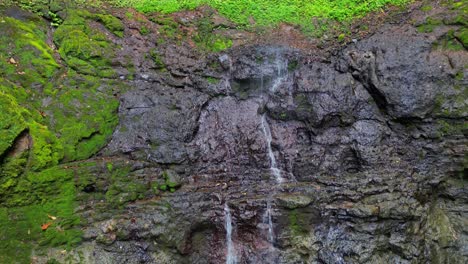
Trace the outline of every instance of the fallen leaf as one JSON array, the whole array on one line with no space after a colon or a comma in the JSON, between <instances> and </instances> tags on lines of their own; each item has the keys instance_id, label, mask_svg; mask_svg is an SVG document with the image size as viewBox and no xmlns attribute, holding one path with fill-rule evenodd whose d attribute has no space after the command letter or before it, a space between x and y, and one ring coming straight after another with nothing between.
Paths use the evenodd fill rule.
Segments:
<instances>
[{"instance_id":1,"label":"fallen leaf","mask_svg":"<svg viewBox=\"0 0 468 264\"><path fill-rule=\"evenodd\" d=\"M62 254L66 254L67 252L67 250L63 250L59 252Z\"/></svg>"},{"instance_id":2,"label":"fallen leaf","mask_svg":"<svg viewBox=\"0 0 468 264\"><path fill-rule=\"evenodd\" d=\"M54 216L52 216L48 214L49 215L47 215L50 219L55 220L58 218ZM41 114L42 116L42 111Z\"/></svg>"},{"instance_id":3,"label":"fallen leaf","mask_svg":"<svg viewBox=\"0 0 468 264\"><path fill-rule=\"evenodd\" d=\"M52 223L50 222L46 223L41 225L41 229L44 231L47 230Z\"/></svg>"},{"instance_id":4,"label":"fallen leaf","mask_svg":"<svg viewBox=\"0 0 468 264\"><path fill-rule=\"evenodd\" d=\"M26 73L23 71L19 72L16 73L19 75L24 75Z\"/></svg>"},{"instance_id":5,"label":"fallen leaf","mask_svg":"<svg viewBox=\"0 0 468 264\"><path fill-rule=\"evenodd\" d=\"M17 64L16 60L14 58L10 58L9 61L10 64Z\"/></svg>"}]
</instances>

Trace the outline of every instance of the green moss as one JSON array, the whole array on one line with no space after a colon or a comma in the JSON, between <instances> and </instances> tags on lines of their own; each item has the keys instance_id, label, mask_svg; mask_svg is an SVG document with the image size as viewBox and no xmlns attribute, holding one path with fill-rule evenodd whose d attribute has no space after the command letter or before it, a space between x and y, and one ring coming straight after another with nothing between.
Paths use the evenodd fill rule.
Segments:
<instances>
[{"instance_id":1,"label":"green moss","mask_svg":"<svg viewBox=\"0 0 468 264\"><path fill-rule=\"evenodd\" d=\"M426 19L425 23L422 24L417 27L417 30L421 33L428 33L432 32L435 28L441 25L443 25L443 21L442 20L429 17L429 18Z\"/></svg>"},{"instance_id":2,"label":"green moss","mask_svg":"<svg viewBox=\"0 0 468 264\"><path fill-rule=\"evenodd\" d=\"M106 164L106 167L109 172L112 172L113 168L113 164L109 162L109 163Z\"/></svg>"},{"instance_id":3,"label":"green moss","mask_svg":"<svg viewBox=\"0 0 468 264\"><path fill-rule=\"evenodd\" d=\"M294 209L289 212L288 216L289 224L289 228L293 236L299 236L304 235L308 233L308 230L306 229L307 225L307 217L297 209Z\"/></svg>"},{"instance_id":4,"label":"green moss","mask_svg":"<svg viewBox=\"0 0 468 264\"><path fill-rule=\"evenodd\" d=\"M215 38L214 42L212 42L212 46L207 46L208 49L212 51L217 52L222 51L231 47L233 43L232 40L226 37L222 36L217 36L219 37Z\"/></svg>"},{"instance_id":5,"label":"green moss","mask_svg":"<svg viewBox=\"0 0 468 264\"><path fill-rule=\"evenodd\" d=\"M132 20L134 18L134 14L131 12L126 12L125 15L128 19Z\"/></svg>"},{"instance_id":6,"label":"green moss","mask_svg":"<svg viewBox=\"0 0 468 264\"><path fill-rule=\"evenodd\" d=\"M150 55L154 62L157 69L162 69L166 66L165 65L163 61L161 56L157 50L158 49L151 49L150 51Z\"/></svg>"},{"instance_id":7,"label":"green moss","mask_svg":"<svg viewBox=\"0 0 468 264\"><path fill-rule=\"evenodd\" d=\"M21 21L13 18L0 16L0 45L0 75L11 82L24 87L28 87L32 85L45 85L55 72L59 66L53 57L51 48L46 44L45 25L42 21L35 19ZM12 63L12 58L15 63Z\"/></svg>"},{"instance_id":8,"label":"green moss","mask_svg":"<svg viewBox=\"0 0 468 264\"><path fill-rule=\"evenodd\" d=\"M464 71L462 70L458 72L457 72L455 76L455 80L460 81L462 81L464 78Z\"/></svg>"},{"instance_id":9,"label":"green moss","mask_svg":"<svg viewBox=\"0 0 468 264\"><path fill-rule=\"evenodd\" d=\"M288 71L291 71L289 72L296 70L298 66L298 61L296 60L292 60L294 61L289 61L288 64Z\"/></svg>"},{"instance_id":10,"label":"green moss","mask_svg":"<svg viewBox=\"0 0 468 264\"><path fill-rule=\"evenodd\" d=\"M462 44L465 49L468 49L468 28L466 27L465 27L454 33L455 38Z\"/></svg>"},{"instance_id":11,"label":"green moss","mask_svg":"<svg viewBox=\"0 0 468 264\"><path fill-rule=\"evenodd\" d=\"M63 19L58 15L55 13L51 11L48 11L48 16L51 20L51 26L56 27L57 27L61 24L63 23Z\"/></svg>"},{"instance_id":12,"label":"green moss","mask_svg":"<svg viewBox=\"0 0 468 264\"><path fill-rule=\"evenodd\" d=\"M150 31L146 26L141 26L139 30L140 34L143 35L147 35L151 32Z\"/></svg>"},{"instance_id":13,"label":"green moss","mask_svg":"<svg viewBox=\"0 0 468 264\"><path fill-rule=\"evenodd\" d=\"M124 206L125 204L136 200L145 198L147 193L151 190L151 186L142 183L135 180L132 176L130 172L130 168L127 164L121 163L114 163L112 172L110 172L110 181L109 186L105 194L106 201L108 202L111 207L118 208Z\"/></svg>"},{"instance_id":14,"label":"green moss","mask_svg":"<svg viewBox=\"0 0 468 264\"><path fill-rule=\"evenodd\" d=\"M204 78L206 79L208 83L213 84L217 84L221 81L219 79L212 77L208 77Z\"/></svg>"},{"instance_id":15,"label":"green moss","mask_svg":"<svg viewBox=\"0 0 468 264\"><path fill-rule=\"evenodd\" d=\"M1 156L9 147L11 147L15 139L19 136L21 132L27 129L27 124L23 117L23 116L28 114L27 110L23 108L18 105L15 98L7 94L0 93L0 153Z\"/></svg>"},{"instance_id":16,"label":"green moss","mask_svg":"<svg viewBox=\"0 0 468 264\"><path fill-rule=\"evenodd\" d=\"M193 40L201 50L211 52L218 52L226 49L231 47L233 43L231 39L220 34L214 32L215 29L209 18L203 18L197 21L197 29L198 27L197 33L193 38Z\"/></svg>"},{"instance_id":17,"label":"green moss","mask_svg":"<svg viewBox=\"0 0 468 264\"><path fill-rule=\"evenodd\" d=\"M115 46L107 38L105 34L89 26L89 19L96 18L100 21L105 21L109 23L108 25L113 31L120 26L114 25L115 21L107 16L99 15L93 15L86 11L78 10L69 11L67 18L62 25L58 27L54 34L54 41L59 48L59 53L71 68L78 72L85 74L98 76L107 78L116 76L111 66L111 59L114 55Z\"/></svg>"},{"instance_id":18,"label":"green moss","mask_svg":"<svg viewBox=\"0 0 468 264\"><path fill-rule=\"evenodd\" d=\"M94 16L96 20L100 22L110 31L114 34L119 37L123 37L124 33L124 26L121 20L111 15L107 14L98 14Z\"/></svg>"},{"instance_id":19,"label":"green moss","mask_svg":"<svg viewBox=\"0 0 468 264\"><path fill-rule=\"evenodd\" d=\"M446 34L439 40L433 44L433 48L436 49L446 50L457 51L464 50L464 44L460 41L458 36L460 36L460 31L455 32L454 30L451 30Z\"/></svg>"},{"instance_id":20,"label":"green moss","mask_svg":"<svg viewBox=\"0 0 468 264\"><path fill-rule=\"evenodd\" d=\"M182 34L179 30L179 26L177 22L175 22L173 18L166 15L156 14L150 17L149 16L149 20L159 25L158 32L164 37L159 39L159 42L164 42L166 39L173 40L177 39L177 36L181 36Z\"/></svg>"},{"instance_id":21,"label":"green moss","mask_svg":"<svg viewBox=\"0 0 468 264\"><path fill-rule=\"evenodd\" d=\"M57 165L59 161L63 156L63 148L61 144L53 133L44 126L35 122L30 124L29 128L32 139L33 145L31 159L31 169L35 171L45 168Z\"/></svg>"},{"instance_id":22,"label":"green moss","mask_svg":"<svg viewBox=\"0 0 468 264\"><path fill-rule=\"evenodd\" d=\"M111 77L116 76L111 66L111 60L115 46L109 41L104 33L90 27L89 20L96 20L106 25L109 30L120 30L109 17L97 18L86 11L72 10L66 20L55 31L54 38L65 64L80 71L61 69L52 56L53 52L46 42L46 25L34 16L20 21L9 17L0 17L0 118L0 224L5 227L0 231L0 263L28 263L31 250L38 252L44 247L66 246L71 247L81 240L81 232L75 228L81 220L73 214L76 204L76 193L75 186L82 188L93 182L93 178L80 169L63 167L57 167L60 162L89 158L106 144L118 122L117 114L118 100L113 96L123 88L119 81L103 80L99 77ZM121 188L127 191L128 198L122 197L123 201L143 197L145 188L143 184L131 184L122 180ZM46 231L41 231L41 225L49 222L53 223ZM13 145L21 135L22 144ZM50 218L47 214L57 217L56 221Z\"/></svg>"},{"instance_id":23,"label":"green moss","mask_svg":"<svg viewBox=\"0 0 468 264\"><path fill-rule=\"evenodd\" d=\"M450 246L452 242L456 240L457 234L452 225L447 215L440 208L434 207L428 216L427 224L428 228L428 235L442 247L446 247Z\"/></svg>"},{"instance_id":24,"label":"green moss","mask_svg":"<svg viewBox=\"0 0 468 264\"><path fill-rule=\"evenodd\" d=\"M437 125L438 123L438 133L440 137L444 137L454 135L463 135L468 132L468 123L464 122L458 122L447 120L438 120Z\"/></svg>"},{"instance_id":25,"label":"green moss","mask_svg":"<svg viewBox=\"0 0 468 264\"><path fill-rule=\"evenodd\" d=\"M421 7L421 11L426 12L431 11L433 9L431 5L425 5Z\"/></svg>"},{"instance_id":26,"label":"green moss","mask_svg":"<svg viewBox=\"0 0 468 264\"><path fill-rule=\"evenodd\" d=\"M114 129L117 125L118 121L117 111L119 103L117 99L111 95L118 84L111 82L104 82L97 78L92 76L82 76L71 71L64 83L67 88L58 90L54 96L56 104L52 104L45 108L49 125L57 134L64 149L64 160L69 161L88 158L102 148L108 141Z\"/></svg>"},{"instance_id":27,"label":"green moss","mask_svg":"<svg viewBox=\"0 0 468 264\"><path fill-rule=\"evenodd\" d=\"M0 144L0 154L3 154L7 149L11 147L16 138L24 131L28 131L32 140L32 149L30 157L28 159L28 168L36 171L51 166L56 166L63 155L62 147L55 135L46 127L33 120L34 115L31 115L27 109L17 104L16 99L9 95L0 93L0 111L1 115L0 128L0 136L2 136L2 141ZM1 169L3 174L15 174L11 169L18 166L8 163L12 162L16 164L20 161L14 159L5 161ZM4 172L9 170L9 173Z\"/></svg>"},{"instance_id":28,"label":"green moss","mask_svg":"<svg viewBox=\"0 0 468 264\"><path fill-rule=\"evenodd\" d=\"M339 42L343 42L345 39L345 33L344 35L343 33L339 35L337 39Z\"/></svg>"},{"instance_id":29,"label":"green moss","mask_svg":"<svg viewBox=\"0 0 468 264\"><path fill-rule=\"evenodd\" d=\"M30 254L32 250L40 251L42 247L61 246L72 247L81 241L81 231L75 228L81 220L74 213L76 205L75 200L75 188L73 182L73 171L61 167L55 167L36 173L29 173L26 177L25 174L16 188L18 192L10 198L7 203L3 203L4 207L0 207L0 225L3 227L0 230L0 263L29 263ZM41 230L41 225L47 223L52 223L46 231ZM51 215L57 218L52 220Z\"/></svg>"}]
</instances>

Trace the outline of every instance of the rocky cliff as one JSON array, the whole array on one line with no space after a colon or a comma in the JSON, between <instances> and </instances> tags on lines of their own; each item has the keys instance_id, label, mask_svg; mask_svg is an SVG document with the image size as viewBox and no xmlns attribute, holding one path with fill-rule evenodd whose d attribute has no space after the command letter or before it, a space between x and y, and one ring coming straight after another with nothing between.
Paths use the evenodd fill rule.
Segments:
<instances>
[{"instance_id":1,"label":"rocky cliff","mask_svg":"<svg viewBox=\"0 0 468 264\"><path fill-rule=\"evenodd\" d=\"M3 8L0 18L0 155L0 261L7 263L227 263L281 263L468 263L467 118L467 83L468 70L466 2L446 4L432 3L432 9L422 10L416 5L412 11L398 16L361 38L325 50L276 42L256 44L240 33L238 44L228 50L236 33L217 35L208 25L220 24L227 27L212 10L201 10L171 17L162 17L156 14L144 16L131 10L68 9L46 6L49 22L27 11L13 7Z\"/></svg>"}]
</instances>

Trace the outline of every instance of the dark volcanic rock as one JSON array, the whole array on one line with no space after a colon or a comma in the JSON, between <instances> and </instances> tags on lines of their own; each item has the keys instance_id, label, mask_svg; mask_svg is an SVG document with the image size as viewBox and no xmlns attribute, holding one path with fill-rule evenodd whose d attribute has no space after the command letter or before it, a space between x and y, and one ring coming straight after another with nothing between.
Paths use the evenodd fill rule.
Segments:
<instances>
[{"instance_id":1,"label":"dark volcanic rock","mask_svg":"<svg viewBox=\"0 0 468 264\"><path fill-rule=\"evenodd\" d=\"M468 61L467 51L434 50L434 42L446 34L450 26L428 34L418 33L412 25L387 25L371 37L350 45L334 56L313 63L299 51L275 47L247 47L234 49L215 58L199 58L186 48L169 47L163 52L168 72L160 72L142 65L135 81L129 82L134 88L121 96L120 123L107 147L101 153L102 157L124 156L133 167L129 175L151 186L162 173L171 192L153 193L111 212L92 213L95 200L84 201L83 215L93 215L85 229L87 241L79 247L89 263L225 263L226 253L225 204L229 205L233 226L232 238L238 263L468 263L467 195L466 186L467 121L466 78L454 78L454 73L466 71L462 62ZM274 178L269 147L284 181L279 184ZM87 192L107 190L106 183ZM208 65L214 62L220 62L218 70ZM266 124L271 132L271 146L266 131ZM269 231L268 217L272 222L273 230ZM273 233L273 241L267 237Z\"/></svg>"}]
</instances>

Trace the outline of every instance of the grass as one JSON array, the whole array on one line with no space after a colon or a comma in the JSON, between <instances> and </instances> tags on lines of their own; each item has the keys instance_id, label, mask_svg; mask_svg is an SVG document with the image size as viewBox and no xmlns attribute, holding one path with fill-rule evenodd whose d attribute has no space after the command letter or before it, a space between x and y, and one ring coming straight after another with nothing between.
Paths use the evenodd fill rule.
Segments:
<instances>
[{"instance_id":1,"label":"grass","mask_svg":"<svg viewBox=\"0 0 468 264\"><path fill-rule=\"evenodd\" d=\"M389 4L400 6L409 2L410 0L318 0L311 1L295 0L186 0L109 0L114 4L120 6L135 7L138 11L146 13L151 12L171 13L182 10L190 10L202 5L207 5L217 10L223 15L240 26L249 26L253 23L258 26L263 26L274 25L283 22L305 26L312 23L312 18L322 18L340 21L344 21L363 16L372 11L378 10Z\"/></svg>"},{"instance_id":2,"label":"grass","mask_svg":"<svg viewBox=\"0 0 468 264\"><path fill-rule=\"evenodd\" d=\"M76 6L97 7L104 5L111 5L121 7L130 7L144 13L155 13L168 14L185 10L192 10L203 5L209 6L234 23L240 29L255 30L267 27L274 27L281 23L286 23L297 26L306 36L320 37L329 30L336 21L346 27L353 19L363 17L370 12L382 10L386 5L403 6L414 0L286 0L78 0L67 3L68 7ZM40 14L49 7L46 0L5 0L4 6L18 1L17 5ZM205 50L218 51L230 47L231 43L225 39L212 39L205 43L195 40L198 46ZM123 32L110 30L120 37ZM53 17L47 17L53 21L52 24L58 24ZM126 12L126 17L133 17L132 13ZM142 35L149 33L143 30ZM78 66L81 62L74 63Z\"/></svg>"}]
</instances>

